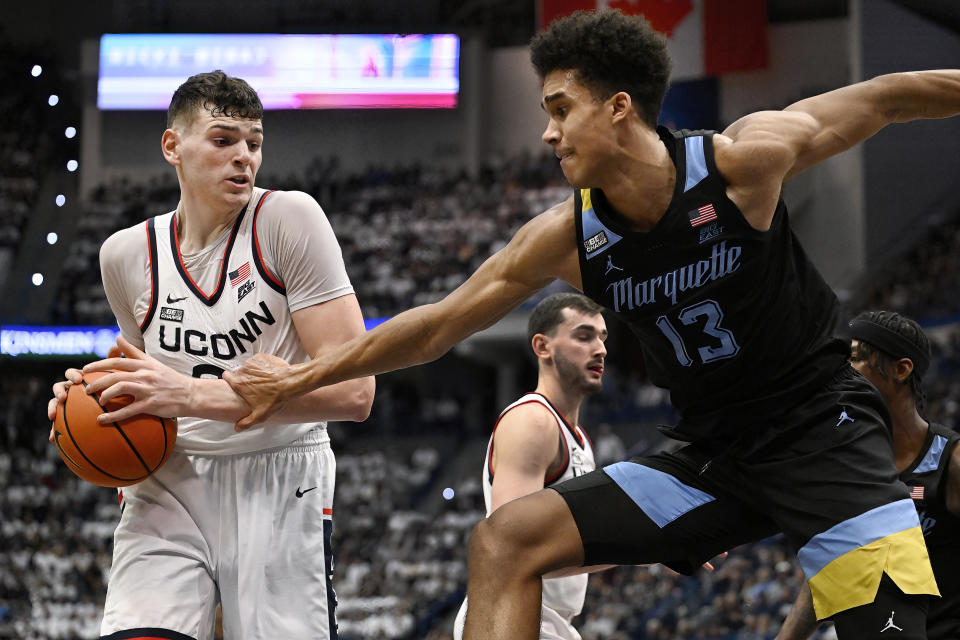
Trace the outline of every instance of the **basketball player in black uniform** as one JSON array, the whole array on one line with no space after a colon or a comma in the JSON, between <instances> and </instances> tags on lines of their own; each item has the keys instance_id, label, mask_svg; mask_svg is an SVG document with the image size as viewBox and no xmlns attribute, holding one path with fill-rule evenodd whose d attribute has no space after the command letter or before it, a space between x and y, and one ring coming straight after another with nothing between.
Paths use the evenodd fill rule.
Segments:
<instances>
[{"instance_id":1,"label":"basketball player in black uniform","mask_svg":"<svg viewBox=\"0 0 960 640\"><path fill-rule=\"evenodd\" d=\"M653 381L669 389L683 420L671 433L691 443L678 453L619 463L506 504L475 528L469 549L467 640L536 639L543 574L582 565L663 563L688 572L718 552L783 530L794 544L810 582L818 618L834 617L840 639L875 636L893 608L906 637L923 638L927 597L937 592L915 510L893 464L887 412L877 391L848 365L849 346L830 335L838 303L791 233L780 193L784 180L898 122L960 114L960 72L952 70L888 75L806 99L782 110L749 114L720 133L664 130L655 127L671 69L664 40L644 19L609 11L559 18L531 44L548 123L542 139L553 147L575 195L525 224L508 244L443 301L404 312L373 331L303 365L275 366L253 358L225 377L253 409L236 427L247 428L294 396L317 386L434 360L468 335L488 326L554 279L562 279L613 311L639 335Z\"/></svg>"},{"instance_id":2,"label":"basketball player in black uniform","mask_svg":"<svg viewBox=\"0 0 960 640\"><path fill-rule=\"evenodd\" d=\"M880 391L891 413L896 465L916 507L933 569L942 597L931 601L927 619L927 640L953 640L960 637L960 446L960 433L941 425L927 422L920 414L924 399L922 379L929 365L931 352L929 339L917 323L894 312L872 311L859 314L850 324L852 343L851 363ZM804 587L776 640L799 640L808 638L817 627L810 599L810 590ZM894 631L899 625L896 614L891 612L888 631Z\"/></svg>"}]
</instances>

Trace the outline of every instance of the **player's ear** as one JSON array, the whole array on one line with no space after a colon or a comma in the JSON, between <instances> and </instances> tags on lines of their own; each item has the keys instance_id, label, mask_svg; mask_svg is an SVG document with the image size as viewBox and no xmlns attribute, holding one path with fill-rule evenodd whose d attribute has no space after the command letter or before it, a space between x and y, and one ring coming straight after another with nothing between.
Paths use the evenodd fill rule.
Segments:
<instances>
[{"instance_id":1,"label":"player's ear","mask_svg":"<svg viewBox=\"0 0 960 640\"><path fill-rule=\"evenodd\" d=\"M175 166L180 164L179 142L180 142L179 132L171 128L169 128L164 131L161 141L161 147L163 155L167 162Z\"/></svg>"},{"instance_id":2,"label":"player's ear","mask_svg":"<svg viewBox=\"0 0 960 640\"><path fill-rule=\"evenodd\" d=\"M540 333L536 333L531 340L531 346L535 355L539 358L544 357L549 357L550 353L548 347L549 341L549 337Z\"/></svg>"},{"instance_id":3,"label":"player's ear","mask_svg":"<svg viewBox=\"0 0 960 640\"><path fill-rule=\"evenodd\" d=\"M900 358L895 364L895 376L898 382L904 383L911 373L913 372L914 368L913 362L908 358Z\"/></svg>"},{"instance_id":4,"label":"player's ear","mask_svg":"<svg viewBox=\"0 0 960 640\"><path fill-rule=\"evenodd\" d=\"M626 118L633 110L632 99L629 93L624 91L620 91L611 96L607 101L610 105L612 109L612 116L614 122L620 121Z\"/></svg>"}]
</instances>

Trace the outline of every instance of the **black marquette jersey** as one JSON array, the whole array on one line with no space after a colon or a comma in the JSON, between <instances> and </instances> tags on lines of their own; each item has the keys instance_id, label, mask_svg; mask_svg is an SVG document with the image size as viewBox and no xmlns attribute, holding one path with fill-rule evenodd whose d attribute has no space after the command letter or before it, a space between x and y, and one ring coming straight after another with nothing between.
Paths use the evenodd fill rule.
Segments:
<instances>
[{"instance_id":1,"label":"black marquette jersey","mask_svg":"<svg viewBox=\"0 0 960 640\"><path fill-rule=\"evenodd\" d=\"M779 199L770 229L762 232L751 227L736 205L726 196L726 183L715 166L711 131L671 131L661 127L657 129L676 167L675 193L664 215L648 233L631 230L622 216L611 207L600 189L581 189L575 193L577 246L584 293L626 322L639 338L652 383L671 390L671 400L684 418L675 435L692 441L743 431L747 420L759 422L785 411L828 382L849 355L848 344L832 336L838 312L835 295L813 266L789 227L786 205Z\"/></svg>"},{"instance_id":2,"label":"black marquette jersey","mask_svg":"<svg viewBox=\"0 0 960 640\"><path fill-rule=\"evenodd\" d=\"M926 440L915 461L899 476L909 488L919 515L922 530L936 580L942 597L931 600L927 621L927 636L929 640L960 639L960 517L950 513L946 506L947 475L951 455L960 438L959 433L941 425L930 424Z\"/></svg>"}]
</instances>

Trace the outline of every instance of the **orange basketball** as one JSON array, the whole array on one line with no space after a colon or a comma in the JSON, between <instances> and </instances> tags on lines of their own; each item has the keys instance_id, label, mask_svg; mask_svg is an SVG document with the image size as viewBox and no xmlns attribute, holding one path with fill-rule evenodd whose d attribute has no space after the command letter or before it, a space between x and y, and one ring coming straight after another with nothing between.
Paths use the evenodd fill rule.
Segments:
<instances>
[{"instance_id":1,"label":"orange basketball","mask_svg":"<svg viewBox=\"0 0 960 640\"><path fill-rule=\"evenodd\" d=\"M54 426L54 439L61 457L68 468L81 478L97 485L108 487L122 487L140 482L156 470L165 462L173 448L177 433L176 421L147 414L142 414L107 425L98 424L97 418L100 414L118 409L131 401L130 396L122 396L102 407L98 396L88 395L84 389L87 384L110 372L85 373L83 384L70 385L66 401L58 406Z\"/></svg>"}]
</instances>

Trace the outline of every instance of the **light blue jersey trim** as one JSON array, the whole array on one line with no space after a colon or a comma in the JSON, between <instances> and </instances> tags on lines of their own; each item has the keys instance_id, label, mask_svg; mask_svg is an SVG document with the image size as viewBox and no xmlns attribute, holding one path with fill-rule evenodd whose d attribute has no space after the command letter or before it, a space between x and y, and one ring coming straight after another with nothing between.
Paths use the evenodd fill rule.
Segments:
<instances>
[{"instance_id":1,"label":"light blue jersey trim","mask_svg":"<svg viewBox=\"0 0 960 640\"><path fill-rule=\"evenodd\" d=\"M686 485L676 478L664 472L634 462L618 462L603 469L644 512L661 528L683 515L702 505L714 501L714 497L698 489Z\"/></svg>"},{"instance_id":2,"label":"light blue jersey trim","mask_svg":"<svg viewBox=\"0 0 960 640\"><path fill-rule=\"evenodd\" d=\"M708 175L708 171L705 157L703 136L686 137L684 141L686 152L686 177L685 181L684 192L688 191L695 186Z\"/></svg>"},{"instance_id":3,"label":"light blue jersey trim","mask_svg":"<svg viewBox=\"0 0 960 640\"><path fill-rule=\"evenodd\" d=\"M933 471L937 469L944 451L948 439L940 435L935 435L930 447L920 464L916 468L913 473L923 473Z\"/></svg>"},{"instance_id":4,"label":"light blue jersey trim","mask_svg":"<svg viewBox=\"0 0 960 640\"><path fill-rule=\"evenodd\" d=\"M885 537L920 525L916 509L911 499L904 499L875 508L855 517L839 523L830 529L811 538L800 550L797 555L806 576L809 580L832 561L853 550Z\"/></svg>"},{"instance_id":5,"label":"light blue jersey trim","mask_svg":"<svg viewBox=\"0 0 960 640\"><path fill-rule=\"evenodd\" d=\"M622 237L613 232L600 221L593 207L582 212L582 217L583 237L585 241L593 237L602 232L605 234L607 240L604 244L593 251L586 254L588 260L601 254L622 239Z\"/></svg>"}]
</instances>

